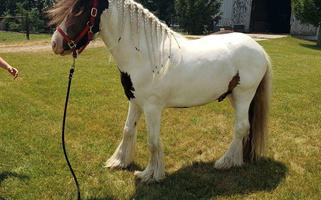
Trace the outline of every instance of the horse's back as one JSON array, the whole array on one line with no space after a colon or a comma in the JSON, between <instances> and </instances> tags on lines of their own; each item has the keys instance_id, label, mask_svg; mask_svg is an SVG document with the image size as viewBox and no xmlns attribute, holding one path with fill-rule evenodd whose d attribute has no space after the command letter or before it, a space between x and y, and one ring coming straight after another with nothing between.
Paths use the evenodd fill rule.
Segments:
<instances>
[{"instance_id":1,"label":"horse's back","mask_svg":"<svg viewBox=\"0 0 321 200\"><path fill-rule=\"evenodd\" d=\"M186 49L186 53L192 55L191 58L195 57L196 58L203 57L212 62L213 62L213 65L230 64L232 68L236 68L238 70L256 68L263 67L261 68L266 68L269 63L268 57L266 53L262 47L252 38L245 34L241 33L237 33L233 33L212 35L206 36L200 39L192 41L187 42ZM220 61L224 61L226 63L221 63ZM230 66L221 66L227 68Z\"/></svg>"},{"instance_id":2,"label":"horse's back","mask_svg":"<svg viewBox=\"0 0 321 200\"><path fill-rule=\"evenodd\" d=\"M257 86L265 74L268 63L263 48L247 35L239 33L228 33L230 34L213 35L207 36L197 40L186 40L182 46L182 50L179 52L177 57L181 57L178 65L169 69L168 74L163 77L169 77L165 80L171 87L171 100L168 106L192 106L205 104L213 101L228 90L228 86L231 80L239 73L240 79L240 85L237 87L252 88ZM195 100L191 104L189 99Z\"/></svg>"},{"instance_id":3,"label":"horse's back","mask_svg":"<svg viewBox=\"0 0 321 200\"><path fill-rule=\"evenodd\" d=\"M230 32L229 33L213 34L203 37L197 40L190 40L188 45L192 45L196 48L207 48L205 49L211 48L220 50L225 49L230 50L242 48L253 48L260 49L260 45L252 38L247 35L242 33Z\"/></svg>"},{"instance_id":4,"label":"horse's back","mask_svg":"<svg viewBox=\"0 0 321 200\"><path fill-rule=\"evenodd\" d=\"M253 39L247 35L242 33L230 33L226 34L211 35L195 40L188 40L184 42L183 49L183 60L189 63L193 63L194 68L198 62L201 65L210 64L212 68L218 68L222 67L226 70L241 70L245 68L252 68L252 65L258 65L267 66L266 54L263 48ZM200 62L201 59L204 62Z\"/></svg>"}]
</instances>

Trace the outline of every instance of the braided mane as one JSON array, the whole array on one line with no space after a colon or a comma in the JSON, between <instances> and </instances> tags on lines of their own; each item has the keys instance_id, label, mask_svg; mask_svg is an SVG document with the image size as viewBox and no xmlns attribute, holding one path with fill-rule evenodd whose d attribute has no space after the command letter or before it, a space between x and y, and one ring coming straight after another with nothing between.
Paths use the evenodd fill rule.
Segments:
<instances>
[{"instance_id":1,"label":"braided mane","mask_svg":"<svg viewBox=\"0 0 321 200\"><path fill-rule=\"evenodd\" d=\"M108 0L110 8L116 4L117 8L119 34L119 42L121 39L126 21L129 19L130 23L131 39L133 43L135 48L140 55L141 49L140 42L145 40L147 45L147 53L150 59L153 64L152 69L153 73L158 74L162 74L170 64L169 61L171 53L172 47L172 40L174 39L178 47L180 47L176 37L181 37L179 34L171 30L166 24L161 22L155 15L145 8L140 4L132 0ZM169 41L167 46L168 52L165 52L165 42L166 38ZM110 15L112 11L109 9L107 14ZM142 39L141 36L146 35Z\"/></svg>"}]
</instances>

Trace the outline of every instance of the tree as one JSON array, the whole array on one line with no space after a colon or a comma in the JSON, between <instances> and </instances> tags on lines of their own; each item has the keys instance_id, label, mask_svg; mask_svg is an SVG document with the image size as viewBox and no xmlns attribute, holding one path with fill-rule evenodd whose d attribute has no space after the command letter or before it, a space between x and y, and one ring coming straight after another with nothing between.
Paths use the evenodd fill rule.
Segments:
<instances>
[{"instance_id":1,"label":"tree","mask_svg":"<svg viewBox=\"0 0 321 200\"><path fill-rule=\"evenodd\" d=\"M294 12L296 18L302 22L303 23L311 24L317 27L321 25L321 0L292 0L292 8ZM317 46L321 47L321 28L320 26L319 30L317 42Z\"/></svg>"},{"instance_id":2,"label":"tree","mask_svg":"<svg viewBox=\"0 0 321 200\"><path fill-rule=\"evenodd\" d=\"M46 26L49 20L45 13L45 11L49 9L53 4L56 0L0 0L0 17L19 16L26 16L28 13L30 25L30 31L35 32L50 32L50 27ZM9 30L16 31L25 31L25 22L20 20L11 20L7 21L4 19L3 21L9 25Z\"/></svg>"},{"instance_id":3,"label":"tree","mask_svg":"<svg viewBox=\"0 0 321 200\"><path fill-rule=\"evenodd\" d=\"M174 6L174 0L135 0L140 3L154 14L161 20L165 21L167 25L170 25L173 17L174 17L175 13Z\"/></svg>"},{"instance_id":4,"label":"tree","mask_svg":"<svg viewBox=\"0 0 321 200\"><path fill-rule=\"evenodd\" d=\"M220 20L221 16L220 9L222 0L175 0L175 9L178 16L178 22L181 28L186 31L190 34L204 34L205 32L209 32L213 30L214 23L216 23Z\"/></svg>"}]
</instances>

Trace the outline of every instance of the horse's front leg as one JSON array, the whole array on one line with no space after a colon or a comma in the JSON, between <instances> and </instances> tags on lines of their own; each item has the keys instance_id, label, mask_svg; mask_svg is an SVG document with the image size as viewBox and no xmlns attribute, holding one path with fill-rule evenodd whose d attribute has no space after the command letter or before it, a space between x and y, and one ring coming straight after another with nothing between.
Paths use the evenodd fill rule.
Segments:
<instances>
[{"instance_id":1,"label":"horse's front leg","mask_svg":"<svg viewBox=\"0 0 321 200\"><path fill-rule=\"evenodd\" d=\"M123 136L123 138L121 142L116 150L110 159L109 158L105 164L105 167L112 168L126 168L133 161L135 153L136 135L136 126L142 112L141 111L137 105L131 102L130 101L128 114L124 129Z\"/></svg>"},{"instance_id":2,"label":"horse's front leg","mask_svg":"<svg viewBox=\"0 0 321 200\"><path fill-rule=\"evenodd\" d=\"M162 108L152 107L154 108L145 109L144 112L146 120L148 136L148 145L150 152L150 156L148 164L145 170L143 171L136 171L135 174L136 175L144 182L150 182L159 181L165 178L164 164L163 158L163 152L162 145L160 139L160 128Z\"/></svg>"}]
</instances>

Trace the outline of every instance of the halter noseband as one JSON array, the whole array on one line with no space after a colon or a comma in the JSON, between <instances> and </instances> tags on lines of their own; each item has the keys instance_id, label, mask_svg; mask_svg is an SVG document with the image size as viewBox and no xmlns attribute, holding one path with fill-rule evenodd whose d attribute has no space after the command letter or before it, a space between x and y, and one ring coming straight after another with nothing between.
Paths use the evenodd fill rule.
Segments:
<instances>
[{"instance_id":1,"label":"halter noseband","mask_svg":"<svg viewBox=\"0 0 321 200\"><path fill-rule=\"evenodd\" d=\"M87 23L86 27L84 29L80 34L74 41L69 38L66 33L62 30L60 26L59 25L56 29L63 37L66 41L67 41L68 45L73 53L73 57L77 59L77 55L81 53L87 46L90 42L94 34L92 30L92 29L95 24L95 19L97 15L98 11L97 8L98 0L93 0L93 6L91 10L91 15L90 19ZM83 46L78 50L76 48L78 43L85 35L86 33L88 37L88 39L85 45Z\"/></svg>"}]
</instances>

